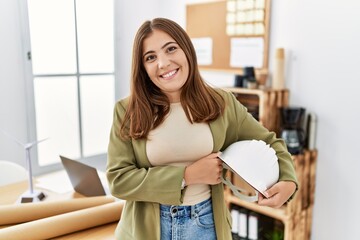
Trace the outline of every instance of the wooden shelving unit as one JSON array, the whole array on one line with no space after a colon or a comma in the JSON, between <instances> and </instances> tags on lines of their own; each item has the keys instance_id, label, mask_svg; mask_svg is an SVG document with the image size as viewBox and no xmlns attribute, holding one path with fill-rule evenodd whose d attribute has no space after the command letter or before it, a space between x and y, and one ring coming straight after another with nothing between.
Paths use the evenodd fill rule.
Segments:
<instances>
[{"instance_id":1,"label":"wooden shelving unit","mask_svg":"<svg viewBox=\"0 0 360 240\"><path fill-rule=\"evenodd\" d=\"M225 198L229 207L233 204L280 221L284 224L284 240L306 240L310 239L311 231L313 205L314 201L316 164L317 154L317 150L304 150L302 154L297 155L293 155L293 159L297 176L299 183L299 189L292 200L279 209L261 206L241 200L234 196L229 189L225 188ZM255 89L249 89L229 87L223 89L234 93L238 100L246 106L247 103L258 105L258 121L270 130L279 133L280 121L279 107L280 108L288 105L289 90L281 90L263 89L265 90ZM228 177L232 180L233 184L243 189L248 190L249 195L253 195L253 190L243 181L229 173Z\"/></svg>"},{"instance_id":2,"label":"wooden shelving unit","mask_svg":"<svg viewBox=\"0 0 360 240\"><path fill-rule=\"evenodd\" d=\"M239 199L231 193L229 189L225 189L225 198L228 205L233 204L240 206L247 209L270 217L281 221L284 225L284 240L306 240L310 239L314 198L315 184L315 177L317 154L316 150L308 151L310 150L305 150L303 154L293 156L297 176L299 183L299 188L293 199L282 207L278 209L268 207L260 206L255 203L246 202Z\"/></svg>"},{"instance_id":3,"label":"wooden shelving unit","mask_svg":"<svg viewBox=\"0 0 360 240\"><path fill-rule=\"evenodd\" d=\"M258 116L253 116L268 129L277 133L279 133L280 121L280 115L279 108L283 107L288 106L289 92L287 89L277 90L266 88L268 89L251 89L235 87L225 87L224 90L231 92L236 96L238 100L250 110L252 106L258 106Z\"/></svg>"}]
</instances>

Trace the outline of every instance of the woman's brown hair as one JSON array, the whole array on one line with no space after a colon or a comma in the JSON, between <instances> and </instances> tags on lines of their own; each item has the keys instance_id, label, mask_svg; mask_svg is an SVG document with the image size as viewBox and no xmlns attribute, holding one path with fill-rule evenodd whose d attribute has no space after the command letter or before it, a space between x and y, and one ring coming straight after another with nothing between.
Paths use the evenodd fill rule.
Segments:
<instances>
[{"instance_id":1,"label":"woman's brown hair","mask_svg":"<svg viewBox=\"0 0 360 240\"><path fill-rule=\"evenodd\" d=\"M189 75L187 80L182 89L180 98L181 104L189 121L198 123L203 122L209 123L219 117L223 112L225 106L224 99L212 88L204 82L198 69L195 50L189 37L185 31L178 24L171 20L163 18L156 18L151 21L144 22L139 29L135 37L134 41L132 57L131 84L129 103L125 116L121 124L120 133L122 137L138 139L146 138L150 130L154 129L163 122L170 109L170 102L166 95L150 80L143 64L143 42L154 29L160 30L171 36L185 53L189 66Z\"/></svg>"}]
</instances>

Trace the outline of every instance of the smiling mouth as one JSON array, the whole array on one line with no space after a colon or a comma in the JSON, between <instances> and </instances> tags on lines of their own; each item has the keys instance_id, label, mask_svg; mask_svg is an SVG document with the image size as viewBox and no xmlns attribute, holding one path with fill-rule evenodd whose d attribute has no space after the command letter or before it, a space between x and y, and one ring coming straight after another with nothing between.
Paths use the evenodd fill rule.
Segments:
<instances>
[{"instance_id":1,"label":"smiling mouth","mask_svg":"<svg viewBox=\"0 0 360 240\"><path fill-rule=\"evenodd\" d=\"M178 71L180 69L176 69L174 70L169 72L165 74L159 76L165 79L170 78L175 75Z\"/></svg>"}]
</instances>

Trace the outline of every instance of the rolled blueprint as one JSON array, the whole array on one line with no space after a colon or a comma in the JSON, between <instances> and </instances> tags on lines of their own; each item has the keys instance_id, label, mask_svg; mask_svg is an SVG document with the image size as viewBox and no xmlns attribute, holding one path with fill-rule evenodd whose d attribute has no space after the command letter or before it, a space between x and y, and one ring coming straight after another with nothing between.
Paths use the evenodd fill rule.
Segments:
<instances>
[{"instance_id":1,"label":"rolled blueprint","mask_svg":"<svg viewBox=\"0 0 360 240\"><path fill-rule=\"evenodd\" d=\"M34 239L47 239L94 227L113 222L118 221L120 218L124 202L118 202L109 203L98 206L88 208L58 215L37 220L0 229L0 239L4 239L21 240L25 239L29 240Z\"/></svg>"},{"instance_id":2,"label":"rolled blueprint","mask_svg":"<svg viewBox=\"0 0 360 240\"><path fill-rule=\"evenodd\" d=\"M35 220L57 215L65 213L83 209L100 205L116 201L115 198L108 196L100 196L98 197L90 197L74 199L64 200L60 200L54 201L19 204L5 205L0 205L0 225L5 225L16 224Z\"/></svg>"}]
</instances>

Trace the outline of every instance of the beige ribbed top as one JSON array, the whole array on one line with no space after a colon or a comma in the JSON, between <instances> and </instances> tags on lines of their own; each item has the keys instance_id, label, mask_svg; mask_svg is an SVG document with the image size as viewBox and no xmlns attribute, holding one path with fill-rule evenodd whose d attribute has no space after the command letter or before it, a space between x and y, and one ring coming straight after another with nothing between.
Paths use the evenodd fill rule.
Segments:
<instances>
[{"instance_id":1,"label":"beige ribbed top","mask_svg":"<svg viewBox=\"0 0 360 240\"><path fill-rule=\"evenodd\" d=\"M179 166L187 166L203 157L212 153L213 147L213 137L208 124L204 123L198 123L190 124L180 103L172 103L170 113L162 124L154 130L150 131L146 145L146 150L149 161L154 166L168 165ZM210 187L206 184L196 184L187 186L184 197L183 205L193 205L209 198L210 196Z\"/></svg>"}]
</instances>

